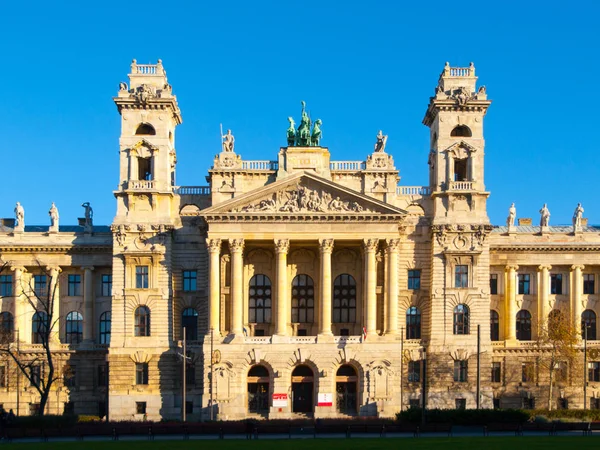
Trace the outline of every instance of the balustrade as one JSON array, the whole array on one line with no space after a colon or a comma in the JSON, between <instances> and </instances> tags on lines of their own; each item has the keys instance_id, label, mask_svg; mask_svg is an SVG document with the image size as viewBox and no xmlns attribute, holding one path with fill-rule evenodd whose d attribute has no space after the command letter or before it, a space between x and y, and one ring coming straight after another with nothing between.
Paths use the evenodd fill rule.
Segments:
<instances>
[{"instance_id":1,"label":"balustrade","mask_svg":"<svg viewBox=\"0 0 600 450\"><path fill-rule=\"evenodd\" d=\"M180 195L211 195L211 190L210 186L180 186L173 189L174 193Z\"/></svg>"},{"instance_id":2,"label":"balustrade","mask_svg":"<svg viewBox=\"0 0 600 450\"><path fill-rule=\"evenodd\" d=\"M128 189L155 189L155 181L153 180L130 180L128 183Z\"/></svg>"},{"instance_id":3,"label":"balustrade","mask_svg":"<svg viewBox=\"0 0 600 450\"><path fill-rule=\"evenodd\" d=\"M358 171L366 169L366 163L361 161L330 161L330 170L335 171Z\"/></svg>"},{"instance_id":4,"label":"balustrade","mask_svg":"<svg viewBox=\"0 0 600 450\"><path fill-rule=\"evenodd\" d=\"M257 160L253 161L242 161L242 170L278 170L278 161L261 160Z\"/></svg>"},{"instance_id":5,"label":"balustrade","mask_svg":"<svg viewBox=\"0 0 600 450\"><path fill-rule=\"evenodd\" d=\"M473 182L471 181L453 181L449 182L449 190L452 191L468 191L473 189Z\"/></svg>"},{"instance_id":6,"label":"balustrade","mask_svg":"<svg viewBox=\"0 0 600 450\"><path fill-rule=\"evenodd\" d=\"M397 186L396 191L397 195L413 195L428 196L432 193L430 187L426 186Z\"/></svg>"}]
</instances>

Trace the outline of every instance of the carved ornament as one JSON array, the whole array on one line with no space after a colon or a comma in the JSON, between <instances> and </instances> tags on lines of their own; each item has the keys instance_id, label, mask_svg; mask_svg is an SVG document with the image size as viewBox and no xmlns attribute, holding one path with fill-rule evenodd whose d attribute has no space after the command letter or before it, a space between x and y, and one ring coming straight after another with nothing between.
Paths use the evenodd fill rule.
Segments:
<instances>
[{"instance_id":1,"label":"carved ornament","mask_svg":"<svg viewBox=\"0 0 600 450\"><path fill-rule=\"evenodd\" d=\"M372 252L376 251L378 246L379 240L377 239L364 239L363 242L363 249L367 252Z\"/></svg>"},{"instance_id":2,"label":"carved ornament","mask_svg":"<svg viewBox=\"0 0 600 450\"><path fill-rule=\"evenodd\" d=\"M319 239L319 243L321 252L324 253L331 253L333 249L334 241L333 239Z\"/></svg>"},{"instance_id":3,"label":"carved ornament","mask_svg":"<svg viewBox=\"0 0 600 450\"><path fill-rule=\"evenodd\" d=\"M464 225L466 224L446 224L442 225L432 225L432 234L436 241L441 246L447 251L481 251L493 227L488 224L484 225L478 224Z\"/></svg>"},{"instance_id":4,"label":"carved ornament","mask_svg":"<svg viewBox=\"0 0 600 450\"><path fill-rule=\"evenodd\" d=\"M290 243L289 239L279 239L275 240L275 249L276 253L282 253L287 254L288 252L290 247Z\"/></svg>"}]
</instances>

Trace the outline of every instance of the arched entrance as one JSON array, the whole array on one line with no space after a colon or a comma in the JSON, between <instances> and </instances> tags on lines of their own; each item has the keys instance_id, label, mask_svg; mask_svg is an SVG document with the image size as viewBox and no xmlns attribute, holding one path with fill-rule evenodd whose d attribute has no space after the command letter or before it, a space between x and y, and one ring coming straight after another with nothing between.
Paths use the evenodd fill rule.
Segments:
<instances>
[{"instance_id":1,"label":"arched entrance","mask_svg":"<svg viewBox=\"0 0 600 450\"><path fill-rule=\"evenodd\" d=\"M336 397L337 411L344 414L357 414L357 390L358 378L355 368L348 364L342 366L337 370L336 377Z\"/></svg>"},{"instance_id":2,"label":"arched entrance","mask_svg":"<svg viewBox=\"0 0 600 450\"><path fill-rule=\"evenodd\" d=\"M251 368L248 373L247 382L248 406L248 411L251 413L263 414L268 413L269 407L269 381L270 383L269 373L266 367L260 365L256 365Z\"/></svg>"},{"instance_id":3,"label":"arched entrance","mask_svg":"<svg viewBox=\"0 0 600 450\"><path fill-rule=\"evenodd\" d=\"M311 368L305 365L301 365L296 367L292 373L292 411L296 413L313 413L314 387L314 374Z\"/></svg>"}]
</instances>

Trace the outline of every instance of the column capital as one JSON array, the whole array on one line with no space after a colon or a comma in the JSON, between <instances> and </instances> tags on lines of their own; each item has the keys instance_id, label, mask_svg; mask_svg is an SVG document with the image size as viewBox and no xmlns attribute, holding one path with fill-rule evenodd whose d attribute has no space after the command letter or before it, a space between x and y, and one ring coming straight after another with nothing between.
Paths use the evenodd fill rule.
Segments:
<instances>
[{"instance_id":1,"label":"column capital","mask_svg":"<svg viewBox=\"0 0 600 450\"><path fill-rule=\"evenodd\" d=\"M386 239L386 245L387 243L386 251L391 252L395 252L399 250L400 242L401 244L401 239L395 238L393 239Z\"/></svg>"},{"instance_id":2,"label":"column capital","mask_svg":"<svg viewBox=\"0 0 600 450\"><path fill-rule=\"evenodd\" d=\"M287 254L289 250L290 246L290 240L288 239L275 239L274 242L275 250L277 254L284 253L282 254Z\"/></svg>"},{"instance_id":3,"label":"column capital","mask_svg":"<svg viewBox=\"0 0 600 450\"><path fill-rule=\"evenodd\" d=\"M46 271L51 272L49 273L53 276L57 274L58 273L62 272L62 270L59 266L55 265L50 265L46 266Z\"/></svg>"},{"instance_id":4,"label":"column capital","mask_svg":"<svg viewBox=\"0 0 600 450\"><path fill-rule=\"evenodd\" d=\"M538 271L548 271L552 269L552 266L547 264L543 264L538 267Z\"/></svg>"},{"instance_id":5,"label":"column capital","mask_svg":"<svg viewBox=\"0 0 600 450\"><path fill-rule=\"evenodd\" d=\"M222 240L217 238L216 239L212 238L207 238L206 241L207 248L209 252L220 252Z\"/></svg>"},{"instance_id":6,"label":"column capital","mask_svg":"<svg viewBox=\"0 0 600 450\"><path fill-rule=\"evenodd\" d=\"M88 270L90 271L94 271L95 269L95 267L93 266L83 266L82 265L81 270L88 271Z\"/></svg>"},{"instance_id":7,"label":"column capital","mask_svg":"<svg viewBox=\"0 0 600 450\"><path fill-rule=\"evenodd\" d=\"M507 264L505 267L505 271L508 272L513 271L517 271L519 268L520 267L516 264Z\"/></svg>"},{"instance_id":8,"label":"column capital","mask_svg":"<svg viewBox=\"0 0 600 450\"><path fill-rule=\"evenodd\" d=\"M231 252L234 253L239 253L243 252L244 248L245 242L243 238L240 238L236 239L229 239L229 247Z\"/></svg>"},{"instance_id":9,"label":"column capital","mask_svg":"<svg viewBox=\"0 0 600 450\"><path fill-rule=\"evenodd\" d=\"M14 266L10 266L10 270L14 272L19 271L23 272L27 272L27 270L25 266L16 265Z\"/></svg>"},{"instance_id":10,"label":"column capital","mask_svg":"<svg viewBox=\"0 0 600 450\"><path fill-rule=\"evenodd\" d=\"M333 239L319 239L319 241L320 249L321 253L331 253L333 249L334 241Z\"/></svg>"},{"instance_id":11,"label":"column capital","mask_svg":"<svg viewBox=\"0 0 600 450\"><path fill-rule=\"evenodd\" d=\"M375 252L377 249L379 241L379 239L375 238L366 238L364 239L363 240L363 248L365 252Z\"/></svg>"},{"instance_id":12,"label":"column capital","mask_svg":"<svg viewBox=\"0 0 600 450\"><path fill-rule=\"evenodd\" d=\"M572 271L579 270L584 270L585 268L585 266L580 264L574 264L576 265L572 265L571 268Z\"/></svg>"}]
</instances>

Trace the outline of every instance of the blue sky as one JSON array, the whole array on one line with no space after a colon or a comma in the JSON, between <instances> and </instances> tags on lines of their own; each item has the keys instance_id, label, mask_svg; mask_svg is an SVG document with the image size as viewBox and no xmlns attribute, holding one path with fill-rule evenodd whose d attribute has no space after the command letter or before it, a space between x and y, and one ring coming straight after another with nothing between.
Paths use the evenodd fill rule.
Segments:
<instances>
[{"instance_id":1,"label":"blue sky","mask_svg":"<svg viewBox=\"0 0 600 450\"><path fill-rule=\"evenodd\" d=\"M322 118L323 145L330 148L333 160L363 160L371 152L378 129L389 135L387 150L393 154L404 185L426 185L427 181L428 129L420 123L445 61L464 67L474 60L479 78L493 101L485 121L486 153L486 187L492 193L487 207L492 224L504 224L510 202L516 201L518 216L539 218L538 210L546 201L552 214L551 224L569 224L577 201L582 203L590 223L599 224L597 134L598 130L597 91L600 1L399 2L395 1L250 2L246 1L192 2L4 2L0 21L2 106L0 112L3 194L0 198L0 217L12 217L16 200L25 206L27 224L49 224L48 210L53 200L60 210L62 224L76 224L84 200L93 203L96 224L110 224L116 207L112 192L118 183L118 143L121 120L112 101L120 81L126 81L132 57L140 63L152 63L161 58L180 105L184 121L176 135L178 185L206 185L205 175L219 149L219 123L234 131L237 152L245 159L273 159L284 142L288 116L299 117L300 100L305 100L312 116Z\"/></svg>"}]
</instances>

